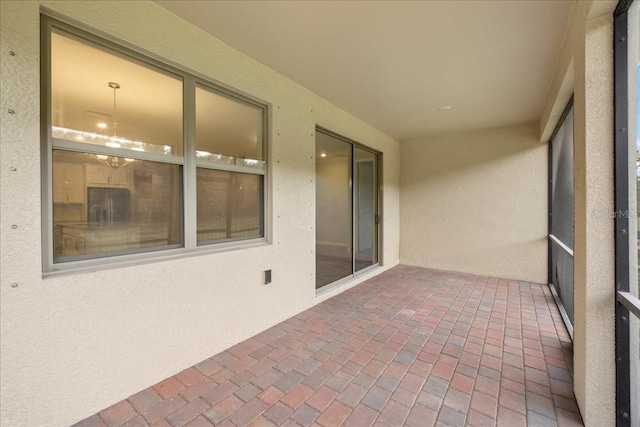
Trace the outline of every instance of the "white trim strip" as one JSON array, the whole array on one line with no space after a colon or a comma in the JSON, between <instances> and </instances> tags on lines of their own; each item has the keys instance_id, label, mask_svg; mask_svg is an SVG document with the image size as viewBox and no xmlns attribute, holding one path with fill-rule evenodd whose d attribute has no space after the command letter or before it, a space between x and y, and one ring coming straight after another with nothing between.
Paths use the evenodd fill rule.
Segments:
<instances>
[{"instance_id":1,"label":"white trim strip","mask_svg":"<svg viewBox=\"0 0 640 427\"><path fill-rule=\"evenodd\" d=\"M225 163L214 163L202 161L197 161L196 164L197 168L203 168L216 170L220 170L232 172L246 173L250 174L259 175L265 175L265 169L249 167L247 166L227 164Z\"/></svg>"},{"instance_id":2,"label":"white trim strip","mask_svg":"<svg viewBox=\"0 0 640 427\"><path fill-rule=\"evenodd\" d=\"M98 154L143 160L166 163L183 165L185 161L183 157L153 153L146 153L128 149L108 147L100 145L90 144L65 140L62 139L52 138L52 148L92 154Z\"/></svg>"},{"instance_id":3,"label":"white trim strip","mask_svg":"<svg viewBox=\"0 0 640 427\"><path fill-rule=\"evenodd\" d=\"M574 255L572 250L555 236L551 234L547 236L551 242L552 242L561 249L568 255L573 259Z\"/></svg>"},{"instance_id":4,"label":"white trim strip","mask_svg":"<svg viewBox=\"0 0 640 427\"><path fill-rule=\"evenodd\" d=\"M634 314L638 318L640 318L640 300L634 295L628 292L624 292L618 291L617 294L617 301L624 305L629 311L629 312Z\"/></svg>"}]
</instances>

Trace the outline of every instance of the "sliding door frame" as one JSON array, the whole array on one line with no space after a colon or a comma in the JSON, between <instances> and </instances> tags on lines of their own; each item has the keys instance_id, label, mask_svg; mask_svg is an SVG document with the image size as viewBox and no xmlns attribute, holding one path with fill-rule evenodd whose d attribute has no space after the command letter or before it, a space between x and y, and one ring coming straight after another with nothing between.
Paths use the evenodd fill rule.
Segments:
<instances>
[{"instance_id":1,"label":"sliding door frame","mask_svg":"<svg viewBox=\"0 0 640 427\"><path fill-rule=\"evenodd\" d=\"M316 125L316 131L345 142L351 145L351 158L349 184L351 195L351 226L352 270L351 274L316 289L316 294L321 294L365 274L370 271L383 265L382 254L382 247L383 243L382 239L383 231L382 211L383 193L382 152L374 149L319 125ZM356 148L363 150L375 155L374 175L376 180L376 203L374 212L375 236L375 242L376 246L375 251L377 261L371 265L360 270L356 271L357 224L356 211L355 170L354 166L356 163L354 153Z\"/></svg>"}]
</instances>

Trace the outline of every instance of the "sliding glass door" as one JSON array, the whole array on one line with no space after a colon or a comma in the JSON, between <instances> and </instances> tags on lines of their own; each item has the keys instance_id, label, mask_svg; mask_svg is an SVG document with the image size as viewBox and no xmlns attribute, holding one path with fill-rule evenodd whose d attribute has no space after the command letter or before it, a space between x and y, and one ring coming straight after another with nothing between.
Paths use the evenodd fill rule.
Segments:
<instances>
[{"instance_id":1,"label":"sliding glass door","mask_svg":"<svg viewBox=\"0 0 640 427\"><path fill-rule=\"evenodd\" d=\"M316 288L332 283L353 273L352 264L353 245L352 238L352 198L351 185L352 163L352 144L317 131L316 142Z\"/></svg>"},{"instance_id":2,"label":"sliding glass door","mask_svg":"<svg viewBox=\"0 0 640 427\"><path fill-rule=\"evenodd\" d=\"M316 139L316 290L352 277L358 272L378 264L378 155L374 152L358 146L354 142L324 130L318 129Z\"/></svg>"},{"instance_id":3,"label":"sliding glass door","mask_svg":"<svg viewBox=\"0 0 640 427\"><path fill-rule=\"evenodd\" d=\"M355 246L355 271L359 271L376 264L378 260L377 253L377 200L378 191L377 184L377 155L371 152L358 147L354 147L354 185L356 197L354 198L355 204L354 208L355 212L356 233Z\"/></svg>"}]
</instances>

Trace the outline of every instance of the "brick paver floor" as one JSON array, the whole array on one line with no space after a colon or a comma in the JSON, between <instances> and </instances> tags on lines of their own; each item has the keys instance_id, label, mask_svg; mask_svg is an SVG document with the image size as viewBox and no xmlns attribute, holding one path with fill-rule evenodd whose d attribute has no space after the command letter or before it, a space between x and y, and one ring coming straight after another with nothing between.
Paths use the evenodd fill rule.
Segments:
<instances>
[{"instance_id":1,"label":"brick paver floor","mask_svg":"<svg viewBox=\"0 0 640 427\"><path fill-rule=\"evenodd\" d=\"M408 266L398 266L122 401L81 422L76 426L248 426L367 426L371 425L390 426L525 426L582 425L572 390L571 359L571 342L547 285L438 271Z\"/></svg>"}]
</instances>

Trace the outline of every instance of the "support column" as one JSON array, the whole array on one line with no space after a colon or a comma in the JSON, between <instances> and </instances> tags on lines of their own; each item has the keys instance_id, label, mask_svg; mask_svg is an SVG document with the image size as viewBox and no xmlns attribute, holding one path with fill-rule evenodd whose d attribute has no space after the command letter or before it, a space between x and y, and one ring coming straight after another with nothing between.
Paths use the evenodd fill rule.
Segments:
<instances>
[{"instance_id":1,"label":"support column","mask_svg":"<svg viewBox=\"0 0 640 427\"><path fill-rule=\"evenodd\" d=\"M575 85L574 103L575 109L574 174L575 196L574 302L574 391L586 426L615 426L615 321L614 202L613 79L613 21L610 15L588 22L585 29L577 38L574 65Z\"/></svg>"}]
</instances>

